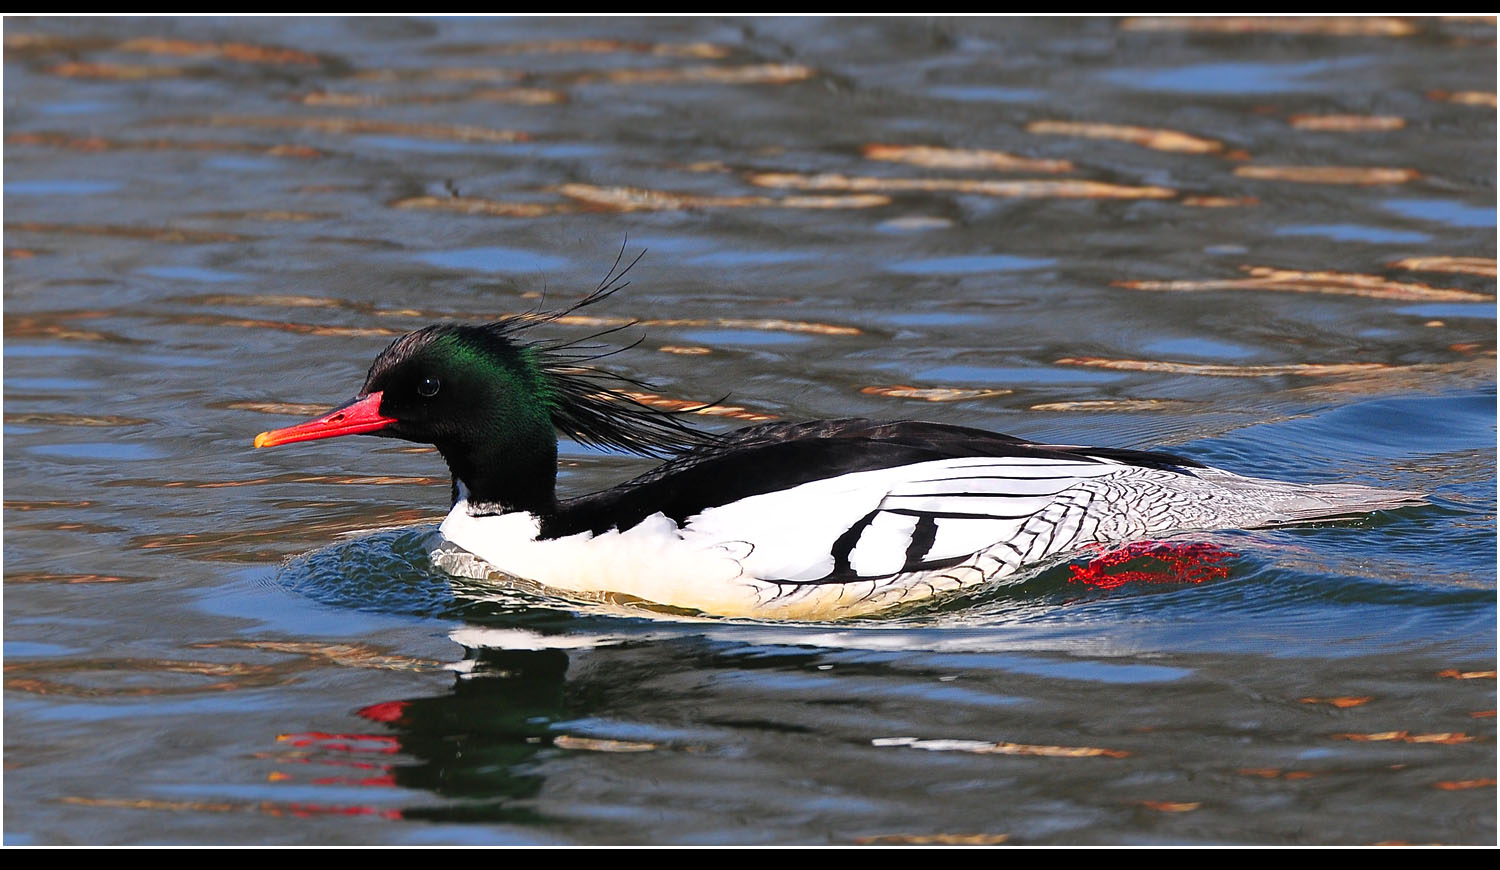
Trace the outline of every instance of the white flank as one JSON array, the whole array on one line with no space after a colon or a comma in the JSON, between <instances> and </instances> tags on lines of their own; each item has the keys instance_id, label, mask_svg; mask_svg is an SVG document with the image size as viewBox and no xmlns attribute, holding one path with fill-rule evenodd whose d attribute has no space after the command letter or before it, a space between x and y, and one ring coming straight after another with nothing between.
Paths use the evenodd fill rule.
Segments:
<instances>
[{"instance_id":1,"label":"white flank","mask_svg":"<svg viewBox=\"0 0 1500 870\"><path fill-rule=\"evenodd\" d=\"M1215 469L1157 470L1108 461L964 458L847 474L710 508L681 526L658 512L629 529L540 541L538 518L524 513L472 517L466 500L459 500L441 527L442 536L501 573L565 595L616 604L653 606L714 616L817 620L859 615L1012 576L1027 567L1091 543L1117 543L1180 531L1264 526L1419 503L1420 495L1351 486L1306 486L1246 478Z\"/></svg>"}]
</instances>

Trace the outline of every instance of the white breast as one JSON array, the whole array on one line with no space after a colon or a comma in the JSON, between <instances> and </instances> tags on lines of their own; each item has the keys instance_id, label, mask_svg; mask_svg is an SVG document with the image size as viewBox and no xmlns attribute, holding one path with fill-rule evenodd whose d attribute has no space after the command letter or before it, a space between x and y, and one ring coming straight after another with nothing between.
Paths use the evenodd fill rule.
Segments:
<instances>
[{"instance_id":1,"label":"white breast","mask_svg":"<svg viewBox=\"0 0 1500 870\"><path fill-rule=\"evenodd\" d=\"M686 545L675 522L658 513L625 531L612 530L598 535L585 532L563 538L539 540L539 521L527 512L475 517L469 514L467 501L459 501L439 528L443 537L476 556L501 573L534 582L555 591L587 599L626 604L647 602L724 616L751 613L759 603L753 585L742 582L743 568L736 557L744 553L728 547Z\"/></svg>"}]
</instances>

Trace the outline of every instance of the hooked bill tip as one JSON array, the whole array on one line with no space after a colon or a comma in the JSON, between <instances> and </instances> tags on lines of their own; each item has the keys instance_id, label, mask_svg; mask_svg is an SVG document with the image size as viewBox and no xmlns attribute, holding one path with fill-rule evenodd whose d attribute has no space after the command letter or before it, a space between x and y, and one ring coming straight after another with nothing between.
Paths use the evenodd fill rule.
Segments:
<instances>
[{"instance_id":1,"label":"hooked bill tip","mask_svg":"<svg viewBox=\"0 0 1500 870\"><path fill-rule=\"evenodd\" d=\"M254 448L260 448L268 445L271 441L271 432L267 431L258 434L254 440Z\"/></svg>"}]
</instances>

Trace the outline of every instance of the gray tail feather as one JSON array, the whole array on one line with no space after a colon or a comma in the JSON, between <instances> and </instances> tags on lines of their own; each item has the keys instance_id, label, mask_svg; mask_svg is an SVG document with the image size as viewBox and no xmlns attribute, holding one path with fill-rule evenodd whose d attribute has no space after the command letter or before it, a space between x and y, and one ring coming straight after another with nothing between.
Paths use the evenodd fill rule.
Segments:
<instances>
[{"instance_id":1,"label":"gray tail feather","mask_svg":"<svg viewBox=\"0 0 1500 870\"><path fill-rule=\"evenodd\" d=\"M1304 484L1241 476L1215 469L1203 469L1195 477L1210 483L1221 496L1221 519L1231 515L1241 527L1248 528L1287 525L1312 521L1350 518L1369 513L1427 504L1427 496L1418 492L1391 490L1352 484Z\"/></svg>"},{"instance_id":2,"label":"gray tail feather","mask_svg":"<svg viewBox=\"0 0 1500 870\"><path fill-rule=\"evenodd\" d=\"M1409 491L1389 490L1349 484L1327 484L1289 488L1284 499L1276 499L1269 506L1275 516L1266 522L1266 526L1283 525L1312 521L1351 518L1374 512L1428 504L1428 498L1422 493Z\"/></svg>"}]
</instances>

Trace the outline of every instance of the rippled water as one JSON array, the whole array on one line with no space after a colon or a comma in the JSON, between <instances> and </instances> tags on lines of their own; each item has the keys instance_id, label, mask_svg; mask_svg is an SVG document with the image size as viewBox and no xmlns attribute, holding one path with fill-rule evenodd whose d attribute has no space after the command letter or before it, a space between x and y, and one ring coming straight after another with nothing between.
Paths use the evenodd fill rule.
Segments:
<instances>
[{"instance_id":1,"label":"rippled water","mask_svg":"<svg viewBox=\"0 0 1500 870\"><path fill-rule=\"evenodd\" d=\"M777 844L928 842L1040 844L1495 842L1495 30L1494 19L459 20L6 19L5 26L4 530L6 843ZM671 619L452 580L426 564L426 541L446 507L448 480L435 453L362 438L252 452L251 437L347 398L390 337L439 319L478 320L573 298L594 285L621 246L648 250L629 289L559 335L637 320L641 346L611 361L673 403L729 397L707 427L849 415L940 420L1066 443L1157 447L1244 473L1312 482L1342 480L1431 492L1431 505L1334 524L1203 536L1212 570L1190 582L1167 570L1116 585L1075 559L1012 586L881 618L820 625ZM651 465L564 443L561 484L572 493L610 485Z\"/></svg>"}]
</instances>

